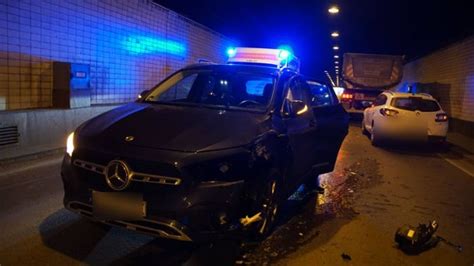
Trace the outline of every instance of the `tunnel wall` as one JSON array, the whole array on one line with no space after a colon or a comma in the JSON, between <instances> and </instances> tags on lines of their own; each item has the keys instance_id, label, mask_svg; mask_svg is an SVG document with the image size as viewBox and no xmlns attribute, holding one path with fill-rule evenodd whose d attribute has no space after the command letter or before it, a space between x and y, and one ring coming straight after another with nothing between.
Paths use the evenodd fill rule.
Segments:
<instances>
[{"instance_id":1,"label":"tunnel wall","mask_svg":"<svg viewBox=\"0 0 474 266\"><path fill-rule=\"evenodd\" d=\"M122 103L134 100L139 92L152 86L174 71L187 64L195 63L200 57L221 63L224 59L225 47L230 43L228 38L180 15L148 0L84 0L80 1L38 0L6 0L0 2L0 110L13 110L33 108L47 108L52 106L52 61L86 64L90 66L90 104L101 104Z\"/></svg>"},{"instance_id":2,"label":"tunnel wall","mask_svg":"<svg viewBox=\"0 0 474 266\"><path fill-rule=\"evenodd\" d=\"M0 160L9 159L51 150L59 149L65 147L68 134L74 130L79 125L85 121L97 115L116 107L116 105L99 105L86 108L79 108L63 110L57 109L46 109L0 112L0 128L4 125L13 125L17 126L19 137L19 143L4 146L0 146Z\"/></svg>"},{"instance_id":3,"label":"tunnel wall","mask_svg":"<svg viewBox=\"0 0 474 266\"><path fill-rule=\"evenodd\" d=\"M59 0L1 0L0 5L0 160L31 154L64 147L67 134L84 121L116 106L134 100L141 91L152 87L168 75L186 65L194 63L200 58L222 63L225 58L225 49L230 43L229 39L218 33L148 0L83 0L79 1ZM53 82L53 62L62 62L84 64L90 66L90 107L71 109L52 108ZM17 136L17 142L12 144L1 143L6 138L10 138L12 134ZM5 128L15 128L15 132L5 136Z\"/></svg>"},{"instance_id":4,"label":"tunnel wall","mask_svg":"<svg viewBox=\"0 0 474 266\"><path fill-rule=\"evenodd\" d=\"M428 55L408 63L404 67L404 77L398 89L405 92L410 84L417 92L426 92L431 94L438 99L441 105L450 117L450 126L452 130L469 136L474 138L474 36L471 37L434 52Z\"/></svg>"}]
</instances>

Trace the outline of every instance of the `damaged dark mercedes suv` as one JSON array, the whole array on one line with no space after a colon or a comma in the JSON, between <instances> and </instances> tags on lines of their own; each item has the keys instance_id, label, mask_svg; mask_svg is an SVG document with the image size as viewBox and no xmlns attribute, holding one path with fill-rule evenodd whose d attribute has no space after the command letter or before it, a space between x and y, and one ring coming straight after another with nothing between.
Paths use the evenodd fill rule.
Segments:
<instances>
[{"instance_id":1,"label":"damaged dark mercedes suv","mask_svg":"<svg viewBox=\"0 0 474 266\"><path fill-rule=\"evenodd\" d=\"M271 232L281 204L302 184L315 179L319 174L333 171L339 149L348 129L348 116L338 101L331 87L318 82L308 81L289 64L259 64L241 58L226 64L198 64L189 66L176 72L149 91L145 91L136 102L122 106L98 116L82 124L68 138L67 153L64 159L61 172L65 190L64 204L67 209L103 223L119 226L165 238L186 241L198 241L233 232L245 232L257 238L263 238ZM271 49L256 49L253 54L263 53Z\"/></svg>"}]
</instances>

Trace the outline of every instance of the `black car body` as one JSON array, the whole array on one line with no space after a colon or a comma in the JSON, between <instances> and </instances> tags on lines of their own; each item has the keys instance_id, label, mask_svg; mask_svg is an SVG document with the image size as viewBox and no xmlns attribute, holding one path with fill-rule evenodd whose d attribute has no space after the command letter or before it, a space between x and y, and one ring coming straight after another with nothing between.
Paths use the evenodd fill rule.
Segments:
<instances>
[{"instance_id":1,"label":"black car body","mask_svg":"<svg viewBox=\"0 0 474 266\"><path fill-rule=\"evenodd\" d=\"M67 209L102 222L166 238L187 241L197 241L245 228L259 235L267 235L276 216L278 204L289 196L303 183L309 179L333 170L339 149L348 129L348 117L331 88L323 84L313 82L310 87L304 77L291 70L267 66L198 64L187 67L170 76L135 102L122 106L91 119L76 129L71 141L75 149L65 156L62 167L62 176L65 191L64 204Z\"/></svg>"}]
</instances>

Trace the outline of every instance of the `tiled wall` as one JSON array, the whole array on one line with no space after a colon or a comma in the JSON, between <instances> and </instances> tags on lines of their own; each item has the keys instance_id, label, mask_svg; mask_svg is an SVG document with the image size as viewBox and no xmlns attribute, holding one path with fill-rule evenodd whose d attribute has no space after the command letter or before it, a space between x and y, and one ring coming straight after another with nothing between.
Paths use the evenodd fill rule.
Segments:
<instances>
[{"instance_id":1,"label":"tiled wall","mask_svg":"<svg viewBox=\"0 0 474 266\"><path fill-rule=\"evenodd\" d=\"M91 68L91 103L97 104L121 103L134 100L139 92L151 87L172 72L187 64L195 63L200 57L221 63L225 58L225 47L231 42L227 38L192 21L149 0L0 0L0 110L7 110L52 107L52 61L89 64Z\"/></svg>"},{"instance_id":2,"label":"tiled wall","mask_svg":"<svg viewBox=\"0 0 474 266\"><path fill-rule=\"evenodd\" d=\"M469 122L474 122L474 36L442 49L405 65L404 70L404 77L400 89L403 90L409 85L415 83L418 91L425 91L432 94L439 99L441 104L451 117L457 119ZM474 135L472 131L470 135Z\"/></svg>"}]
</instances>

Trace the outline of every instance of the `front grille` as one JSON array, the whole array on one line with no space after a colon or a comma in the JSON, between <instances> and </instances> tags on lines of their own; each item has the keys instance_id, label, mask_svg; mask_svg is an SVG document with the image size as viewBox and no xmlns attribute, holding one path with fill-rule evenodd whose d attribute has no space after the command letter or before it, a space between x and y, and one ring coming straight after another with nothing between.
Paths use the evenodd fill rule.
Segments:
<instances>
[{"instance_id":1,"label":"front grille","mask_svg":"<svg viewBox=\"0 0 474 266\"><path fill-rule=\"evenodd\" d=\"M140 182L160 184L164 185L168 185L177 186L181 184L181 180L180 178L157 175L145 173L137 172L131 170L130 177L131 181ZM76 166L93 172L99 174L104 174L106 166L78 159L75 159L73 163Z\"/></svg>"},{"instance_id":2,"label":"front grille","mask_svg":"<svg viewBox=\"0 0 474 266\"><path fill-rule=\"evenodd\" d=\"M19 137L20 135L18 131L18 126L14 125L9 126L1 125L0 123L0 146L15 144L19 142Z\"/></svg>"},{"instance_id":3,"label":"front grille","mask_svg":"<svg viewBox=\"0 0 474 266\"><path fill-rule=\"evenodd\" d=\"M115 160L121 160L126 162L134 171L144 173L148 173L156 175L171 177L175 177L179 178L181 175L178 169L172 164L162 162L152 161L134 158L126 155L108 153L79 148L74 151L74 157L85 161L94 163L100 165L106 166L110 161Z\"/></svg>"},{"instance_id":4,"label":"front grille","mask_svg":"<svg viewBox=\"0 0 474 266\"><path fill-rule=\"evenodd\" d=\"M97 164L76 159L73 164L76 166L80 167L87 170L100 174L104 174L105 168L104 166Z\"/></svg>"}]
</instances>

